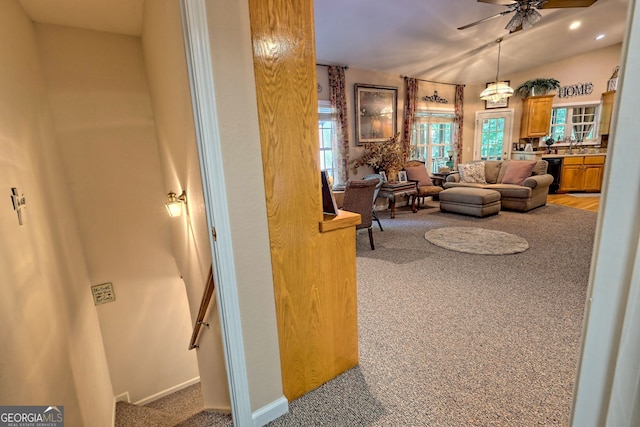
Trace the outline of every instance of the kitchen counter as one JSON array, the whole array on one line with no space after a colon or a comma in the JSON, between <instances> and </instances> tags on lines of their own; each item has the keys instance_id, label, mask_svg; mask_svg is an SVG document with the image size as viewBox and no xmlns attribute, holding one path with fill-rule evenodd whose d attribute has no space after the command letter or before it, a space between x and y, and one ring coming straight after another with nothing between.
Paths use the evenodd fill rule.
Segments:
<instances>
[{"instance_id":1,"label":"kitchen counter","mask_svg":"<svg viewBox=\"0 0 640 427\"><path fill-rule=\"evenodd\" d=\"M584 153L562 154L544 154L542 155L542 159L549 158L558 158L573 157L577 157L581 156L585 157L598 156L606 156L607 152L602 152L600 153L588 153L582 154Z\"/></svg>"}]
</instances>

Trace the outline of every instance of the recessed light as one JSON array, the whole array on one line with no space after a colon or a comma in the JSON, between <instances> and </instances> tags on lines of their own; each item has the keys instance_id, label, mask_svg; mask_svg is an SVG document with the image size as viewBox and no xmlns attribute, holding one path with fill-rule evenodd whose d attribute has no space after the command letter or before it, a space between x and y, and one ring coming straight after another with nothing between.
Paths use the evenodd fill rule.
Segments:
<instances>
[{"instance_id":1,"label":"recessed light","mask_svg":"<svg viewBox=\"0 0 640 427\"><path fill-rule=\"evenodd\" d=\"M580 21L576 21L572 23L571 23L569 27L569 29L574 30L580 27L581 23Z\"/></svg>"},{"instance_id":2,"label":"recessed light","mask_svg":"<svg viewBox=\"0 0 640 427\"><path fill-rule=\"evenodd\" d=\"M600 34L596 36L595 39L596 40L600 40L604 38L605 36L604 34Z\"/></svg>"}]
</instances>

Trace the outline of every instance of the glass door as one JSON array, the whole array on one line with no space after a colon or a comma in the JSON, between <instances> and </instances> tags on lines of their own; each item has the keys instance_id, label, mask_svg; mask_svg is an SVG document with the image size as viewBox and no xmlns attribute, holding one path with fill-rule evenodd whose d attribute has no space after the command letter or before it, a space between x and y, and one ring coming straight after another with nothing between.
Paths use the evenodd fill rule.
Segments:
<instances>
[{"instance_id":1,"label":"glass door","mask_svg":"<svg viewBox=\"0 0 640 427\"><path fill-rule=\"evenodd\" d=\"M512 135L512 123L513 109L490 112L484 111L476 113L476 126L474 142L474 160L500 160L509 159L512 147L511 137Z\"/></svg>"}]
</instances>

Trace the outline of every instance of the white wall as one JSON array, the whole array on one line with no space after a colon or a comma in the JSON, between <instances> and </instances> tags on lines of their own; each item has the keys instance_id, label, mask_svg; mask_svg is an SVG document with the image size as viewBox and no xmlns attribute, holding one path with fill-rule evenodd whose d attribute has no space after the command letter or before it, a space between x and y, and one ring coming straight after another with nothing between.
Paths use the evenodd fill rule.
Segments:
<instances>
[{"instance_id":1,"label":"white wall","mask_svg":"<svg viewBox=\"0 0 640 427\"><path fill-rule=\"evenodd\" d=\"M97 307L115 396L128 392L133 403L167 391L198 376L195 354L187 350L191 329L184 285L172 254L170 239L170 220L163 205L168 191L164 184L161 172L154 120L140 38L56 26L37 24L36 28L56 133L63 159L67 189L71 195L92 285L113 282L117 301Z\"/></svg>"},{"instance_id":2,"label":"white wall","mask_svg":"<svg viewBox=\"0 0 640 427\"><path fill-rule=\"evenodd\" d=\"M511 86L515 88L527 80L540 77L550 77L558 79L563 86L590 82L594 84L592 95L561 99L557 96L553 105L590 101L599 101L615 66L620 65L621 43L536 68L514 75L501 77L511 81ZM350 154L352 159L358 158L364 150L355 143L354 128L355 118L354 107L354 84L358 83L398 87L398 131L402 132L405 95L405 87L403 78L399 76L365 70L349 68L345 72L347 92L347 104L349 124ZM464 88L463 162L473 159L473 150L476 112L484 110L484 102L478 98L485 85L469 85ZM433 95L435 89L439 96L448 100L448 104L427 104L420 100L418 108L454 108L455 100L455 86L420 81L419 86L419 98L426 95ZM513 142L519 142L520 120L522 112L522 100L515 95L509 101L509 108L514 108ZM319 95L319 99L329 100L327 68L319 65L317 69L318 80L324 89ZM367 168L360 168L355 175L350 169L350 175L354 177L364 176L372 171Z\"/></svg>"},{"instance_id":3,"label":"white wall","mask_svg":"<svg viewBox=\"0 0 640 427\"><path fill-rule=\"evenodd\" d=\"M145 2L144 17L143 44L151 91L165 192L171 190L178 193L186 189L188 200L188 215L171 219L172 250L186 285L191 315L191 325L195 322L212 259L205 210L191 99L185 54L179 2L171 0L155 0L151 2ZM202 328L198 349L193 351L197 356L205 408L229 410L230 406L219 319L216 300L214 295L205 322L210 323L210 328Z\"/></svg>"},{"instance_id":4,"label":"white wall","mask_svg":"<svg viewBox=\"0 0 640 427\"><path fill-rule=\"evenodd\" d=\"M637 164L640 154L638 116L640 105L637 94L640 90L640 9L636 0L629 1L631 19L628 26L622 56L620 78L612 122L612 130L604 181L605 185L597 229L594 255L592 263L583 335L583 345L576 384L571 425L575 427L635 427L640 425L640 335L638 331L640 308L640 171Z\"/></svg>"},{"instance_id":5,"label":"white wall","mask_svg":"<svg viewBox=\"0 0 640 427\"><path fill-rule=\"evenodd\" d=\"M356 145L355 130L355 84L367 84L381 86L398 87L397 116L397 130L400 134L400 139L402 139L403 119L404 115L405 89L404 79L401 76L358 69L350 68L345 71L345 79L347 91L347 102L349 137L349 159L356 159L360 157L365 149L362 146ZM351 177L360 177L372 173L373 169L369 167L359 167L356 174L349 167L349 173ZM327 67L318 67L317 72L323 75L327 74Z\"/></svg>"},{"instance_id":6,"label":"white wall","mask_svg":"<svg viewBox=\"0 0 640 427\"><path fill-rule=\"evenodd\" d=\"M528 70L526 72L500 77L510 81L511 86L515 89L526 80L538 78L554 78L560 81L561 86L567 86L582 83L594 83L593 91L590 95L578 96L570 98L554 97L554 106L558 105L585 102L600 102L601 94L607 90L607 82L611 76L614 67L620 65L621 57L621 43L608 47ZM463 162L473 159L473 152L475 117L475 112L484 110L484 101L479 100L479 95L485 87L476 85L465 87L465 102L464 145ZM509 99L509 107L514 109L512 142L519 142L520 125L522 110L522 99L516 95Z\"/></svg>"},{"instance_id":7,"label":"white wall","mask_svg":"<svg viewBox=\"0 0 640 427\"><path fill-rule=\"evenodd\" d=\"M89 277L58 150L47 98L33 25L15 1L1 1L0 6L0 94L0 233L2 240L0 247L0 325L0 401L2 405L64 405L66 426L108 426L112 424L113 396L97 315L91 297ZM27 201L24 225L20 226L9 197L13 186L21 188Z\"/></svg>"},{"instance_id":8,"label":"white wall","mask_svg":"<svg viewBox=\"0 0 640 427\"><path fill-rule=\"evenodd\" d=\"M266 207L264 181L257 110L248 2L231 2L224 0L207 0L206 5L218 117L219 131L225 176L230 177L225 183L232 237L242 330L252 411L256 411L283 397L275 303Z\"/></svg>"}]
</instances>

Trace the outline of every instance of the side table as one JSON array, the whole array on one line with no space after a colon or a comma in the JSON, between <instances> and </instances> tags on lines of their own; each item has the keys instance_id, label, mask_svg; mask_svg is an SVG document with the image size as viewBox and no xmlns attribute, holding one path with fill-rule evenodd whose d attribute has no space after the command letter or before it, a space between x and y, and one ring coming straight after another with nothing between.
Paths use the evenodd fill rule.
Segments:
<instances>
[{"instance_id":1,"label":"side table","mask_svg":"<svg viewBox=\"0 0 640 427\"><path fill-rule=\"evenodd\" d=\"M389 202L389 207L391 211L391 218L395 218L396 204L396 197L403 196L408 197L408 200L412 200L411 206L414 213L417 212L416 203L417 197L410 197L417 195L417 190L415 182L399 182L395 181L393 182L384 182L379 191L378 196L386 198Z\"/></svg>"},{"instance_id":2,"label":"side table","mask_svg":"<svg viewBox=\"0 0 640 427\"><path fill-rule=\"evenodd\" d=\"M451 171L453 172L434 173L430 176L432 180L434 185L438 186L443 187L447 177L450 175L459 173L457 172L459 171Z\"/></svg>"}]
</instances>

